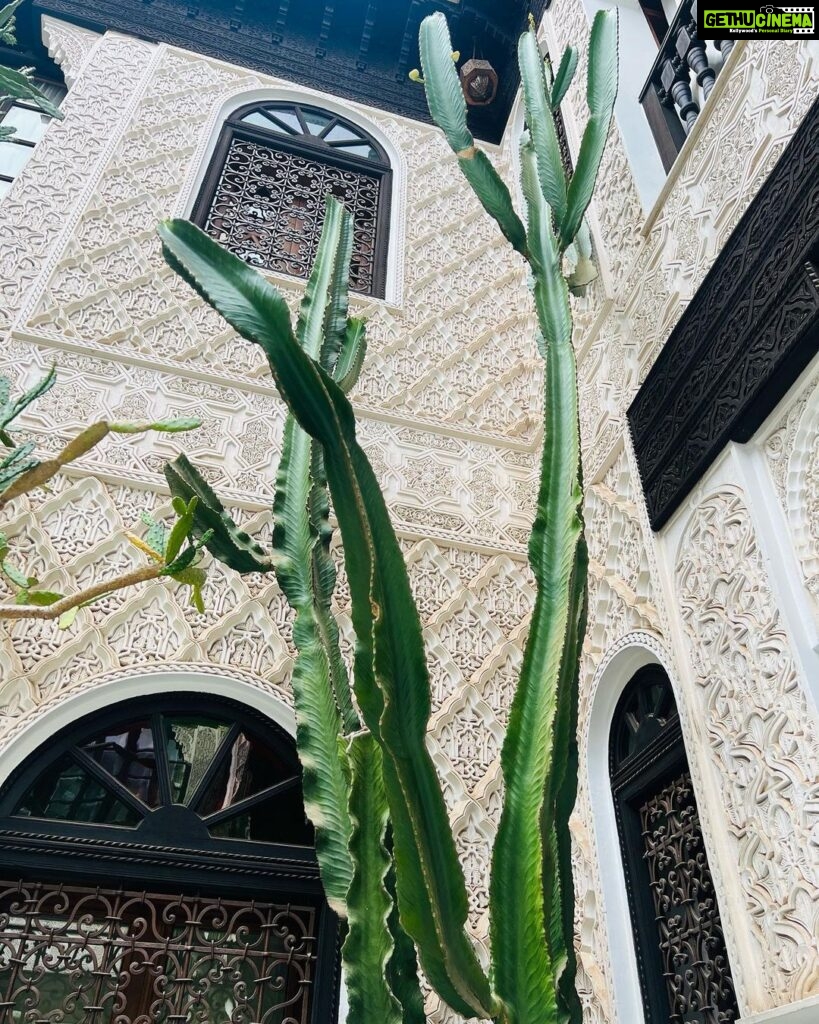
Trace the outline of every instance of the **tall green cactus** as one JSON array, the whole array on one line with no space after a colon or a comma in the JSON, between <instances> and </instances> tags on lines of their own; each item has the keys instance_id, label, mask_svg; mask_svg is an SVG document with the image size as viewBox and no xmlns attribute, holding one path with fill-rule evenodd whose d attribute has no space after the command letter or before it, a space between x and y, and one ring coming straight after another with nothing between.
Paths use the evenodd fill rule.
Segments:
<instances>
[{"instance_id":1,"label":"tall green cactus","mask_svg":"<svg viewBox=\"0 0 819 1024\"><path fill-rule=\"evenodd\" d=\"M436 771L425 744L430 708L430 687L420 624L402 555L377 479L356 437L355 415L346 395L363 359L363 326L347 317L346 284L351 244L349 215L330 200L322 243L295 330L282 297L263 278L187 222L170 220L160 227L166 260L245 338L262 346L280 392L290 408L274 508L275 571L297 618L294 634L299 653L293 678L307 809L317 829L317 849L325 890L351 931L343 947L351 997L351 1024L419 1024L423 1019L412 944L431 985L460 1015L508 1024L575 1024L581 1017L574 985L573 906L568 824L576 787L576 720L579 649L585 628L586 556L580 507L582 498L576 372L564 254L580 229L599 166L617 87L616 15L602 11L595 19L590 40L588 97L591 115L573 176L567 182L556 141L553 113L570 84L577 56L569 50L552 81L531 30L520 41L520 62L530 135L521 146L526 223L516 214L509 190L470 134L445 19L438 13L423 21L420 44L428 101L479 200L530 267L544 369L545 411L540 490L529 552L538 593L502 755L506 792L493 858L490 896L492 968L487 977L466 931L467 893ZM330 610L333 582L325 477L341 532L356 641L352 699ZM222 524L225 536L212 535L214 555L245 564L248 542L196 482L189 463L178 476L203 507L202 530Z\"/></svg>"}]
</instances>

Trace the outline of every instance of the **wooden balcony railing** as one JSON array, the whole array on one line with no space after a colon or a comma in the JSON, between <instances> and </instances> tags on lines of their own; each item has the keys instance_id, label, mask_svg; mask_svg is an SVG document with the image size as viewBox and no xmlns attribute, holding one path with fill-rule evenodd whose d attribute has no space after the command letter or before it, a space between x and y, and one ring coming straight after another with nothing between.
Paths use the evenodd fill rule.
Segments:
<instances>
[{"instance_id":1,"label":"wooden balcony railing","mask_svg":"<svg viewBox=\"0 0 819 1024\"><path fill-rule=\"evenodd\" d=\"M697 0L683 0L668 30L639 98L648 120L666 172L670 169L687 136L700 114L702 104L707 100L723 62L735 43L728 40L714 41L712 51L706 42L697 36ZM722 62L716 54L721 54Z\"/></svg>"}]
</instances>

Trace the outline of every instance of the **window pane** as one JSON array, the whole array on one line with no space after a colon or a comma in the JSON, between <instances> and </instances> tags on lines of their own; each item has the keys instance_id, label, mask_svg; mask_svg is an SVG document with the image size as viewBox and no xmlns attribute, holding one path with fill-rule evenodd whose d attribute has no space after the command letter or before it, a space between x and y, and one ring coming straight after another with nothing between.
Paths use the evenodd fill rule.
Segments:
<instances>
[{"instance_id":1,"label":"window pane","mask_svg":"<svg viewBox=\"0 0 819 1024\"><path fill-rule=\"evenodd\" d=\"M223 761L198 811L203 815L212 814L296 774L298 770L297 766L289 764L272 749L246 733L241 733L236 739L228 755Z\"/></svg>"},{"instance_id":2,"label":"window pane","mask_svg":"<svg viewBox=\"0 0 819 1024\"><path fill-rule=\"evenodd\" d=\"M12 182L0 179L0 199L2 199L11 187Z\"/></svg>"},{"instance_id":3,"label":"window pane","mask_svg":"<svg viewBox=\"0 0 819 1024\"><path fill-rule=\"evenodd\" d=\"M10 141L0 142L0 175L14 177L20 172L28 160L32 152L32 147Z\"/></svg>"},{"instance_id":4,"label":"window pane","mask_svg":"<svg viewBox=\"0 0 819 1024\"><path fill-rule=\"evenodd\" d=\"M12 106L2 119L2 125L17 128L13 139L37 142L42 136L46 127L51 119L38 111L19 106Z\"/></svg>"},{"instance_id":5,"label":"window pane","mask_svg":"<svg viewBox=\"0 0 819 1024\"><path fill-rule=\"evenodd\" d=\"M374 160L379 157L373 148L365 143L337 146L336 148L345 153L350 153L368 159Z\"/></svg>"},{"instance_id":6,"label":"window pane","mask_svg":"<svg viewBox=\"0 0 819 1024\"><path fill-rule=\"evenodd\" d=\"M242 118L243 122L261 127L271 131L283 133L284 129L277 125L268 117L259 111L253 111Z\"/></svg>"},{"instance_id":7,"label":"window pane","mask_svg":"<svg viewBox=\"0 0 819 1024\"><path fill-rule=\"evenodd\" d=\"M270 111L271 116L275 117L279 121L291 128L298 134L303 134L301 124L295 112L291 110L274 109Z\"/></svg>"},{"instance_id":8,"label":"window pane","mask_svg":"<svg viewBox=\"0 0 819 1024\"><path fill-rule=\"evenodd\" d=\"M302 115L312 134L319 135L324 128L334 119L329 115L317 112L313 112L302 109Z\"/></svg>"},{"instance_id":9,"label":"window pane","mask_svg":"<svg viewBox=\"0 0 819 1024\"><path fill-rule=\"evenodd\" d=\"M150 807L157 807L160 802L159 786L153 735L149 719L118 725L95 737L83 745L82 749L92 757L131 792Z\"/></svg>"},{"instance_id":10,"label":"window pane","mask_svg":"<svg viewBox=\"0 0 819 1024\"><path fill-rule=\"evenodd\" d=\"M140 821L137 813L123 802L68 756L64 755L57 763L49 768L36 782L25 796L16 811L19 815L79 822L125 826L135 826Z\"/></svg>"},{"instance_id":11,"label":"window pane","mask_svg":"<svg viewBox=\"0 0 819 1024\"><path fill-rule=\"evenodd\" d=\"M360 135L351 131L348 127L337 124L329 131L325 137L326 142L354 142L360 140Z\"/></svg>"},{"instance_id":12,"label":"window pane","mask_svg":"<svg viewBox=\"0 0 819 1024\"><path fill-rule=\"evenodd\" d=\"M214 758L219 746L229 731L229 724L212 719L176 716L165 720L167 741L166 746L169 764L172 798L174 803L187 803L198 787Z\"/></svg>"},{"instance_id":13,"label":"window pane","mask_svg":"<svg viewBox=\"0 0 819 1024\"><path fill-rule=\"evenodd\" d=\"M305 846L311 846L314 842L313 830L305 816L301 794L298 785L292 789L264 800L243 814L211 826L210 831L213 837Z\"/></svg>"}]
</instances>

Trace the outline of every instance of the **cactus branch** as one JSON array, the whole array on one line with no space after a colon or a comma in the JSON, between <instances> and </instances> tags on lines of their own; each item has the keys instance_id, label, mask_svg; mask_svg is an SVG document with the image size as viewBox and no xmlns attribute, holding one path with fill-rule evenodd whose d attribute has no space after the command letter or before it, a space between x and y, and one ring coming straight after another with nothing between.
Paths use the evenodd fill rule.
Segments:
<instances>
[{"instance_id":1,"label":"cactus branch","mask_svg":"<svg viewBox=\"0 0 819 1024\"><path fill-rule=\"evenodd\" d=\"M102 581L72 595L67 596L47 606L19 605L0 605L0 619L16 620L23 619L32 619L53 620L74 609L79 608L111 593L137 585L144 582L159 578L163 572L164 565L155 562L130 571L110 580Z\"/></svg>"}]
</instances>

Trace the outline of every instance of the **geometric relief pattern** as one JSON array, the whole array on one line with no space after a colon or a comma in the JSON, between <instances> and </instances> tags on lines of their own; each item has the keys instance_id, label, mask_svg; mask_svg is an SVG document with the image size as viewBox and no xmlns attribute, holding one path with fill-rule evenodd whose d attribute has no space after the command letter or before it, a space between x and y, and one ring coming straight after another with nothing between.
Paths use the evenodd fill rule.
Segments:
<instances>
[{"instance_id":1,"label":"geometric relief pattern","mask_svg":"<svg viewBox=\"0 0 819 1024\"><path fill-rule=\"evenodd\" d=\"M815 777L819 726L806 698L788 638L770 590L765 567L743 497L727 489L702 501L693 514L679 548L676 579L690 662L696 677L699 711L716 769L740 879L759 952L759 968L773 1004L805 998L819 990L819 861L816 840L819 824L819 780Z\"/></svg>"},{"instance_id":2,"label":"geometric relief pattern","mask_svg":"<svg viewBox=\"0 0 819 1024\"><path fill-rule=\"evenodd\" d=\"M456 838L471 885L469 926L484 959L486 954L489 855L500 811L500 746L534 595L532 581L523 558L450 547L429 540L401 542L422 616L433 687L433 711L428 742L443 783ZM251 678L292 704L288 682L294 655L290 611L271 576L241 576L216 564L210 564L204 598L207 612L199 614L173 585L152 582L112 595L80 613L72 630L60 631L52 621L19 622L0 629L2 739L16 732L42 706L84 688L108 673L179 666L202 667ZM43 571L43 585L70 590L137 564L143 559L126 541L122 532L138 525L140 510L158 503L157 516L171 513L167 500L134 486L105 484L95 479L57 479L32 518L30 499L15 501L7 529L19 561L34 571ZM349 650L350 628L347 586L343 566L339 566L338 610L345 645ZM270 527L268 514L237 512L244 528L264 538ZM439 1007L432 1019L449 1020Z\"/></svg>"},{"instance_id":3,"label":"geometric relief pattern","mask_svg":"<svg viewBox=\"0 0 819 1024\"><path fill-rule=\"evenodd\" d=\"M107 146L122 120L128 118L135 93L148 69L154 47L141 41L110 34L102 39L95 50L96 60L85 66L64 104L65 120L53 122L36 148L26 170L0 206L0 266L3 270L0 280L0 333L9 326L25 302L27 292L54 254L57 241L74 206L82 197L105 155Z\"/></svg>"},{"instance_id":4,"label":"geometric relief pattern","mask_svg":"<svg viewBox=\"0 0 819 1024\"><path fill-rule=\"evenodd\" d=\"M392 309L358 296L352 300L358 314L369 318L369 353L357 391L358 404L433 424L450 423L485 433L531 441L536 431L539 371L522 264L511 261L496 229L462 182L454 159L434 129L368 110L365 115L404 149L409 165L407 261L405 269L407 304ZM28 324L41 335L65 337L89 346L115 346L120 354L139 354L182 369L189 367L247 379L267 375L262 352L244 343L163 264L154 230L157 221L172 214L213 107L228 95L269 82L230 66L167 50L106 169ZM283 281L287 299L295 305L302 287L295 280Z\"/></svg>"},{"instance_id":5,"label":"geometric relief pattern","mask_svg":"<svg viewBox=\"0 0 819 1024\"><path fill-rule=\"evenodd\" d=\"M773 480L789 523L792 542L801 566L804 582L815 603L816 612L819 617L819 375L814 373L798 397L764 441L764 451Z\"/></svg>"},{"instance_id":6,"label":"geometric relief pattern","mask_svg":"<svg viewBox=\"0 0 819 1024\"><path fill-rule=\"evenodd\" d=\"M187 415L194 405L203 425L187 434L134 437L109 436L86 459L85 465L103 474L163 486L162 464L181 449L202 467L209 480L230 502L259 508L272 498L285 414L284 406L270 383L257 390L233 387L213 375L205 380L160 369L133 366L83 352L58 363L58 384L20 419L20 427L45 451L54 452L86 423L104 417L113 420L147 420ZM532 454L473 439L428 433L415 426L362 418L358 433L383 487L398 528L411 533L428 534L462 543L470 541L513 550L523 548L532 517L534 501ZM0 374L11 377L15 388L30 386L44 374L54 355L49 348L13 339L0 354Z\"/></svg>"}]
</instances>

